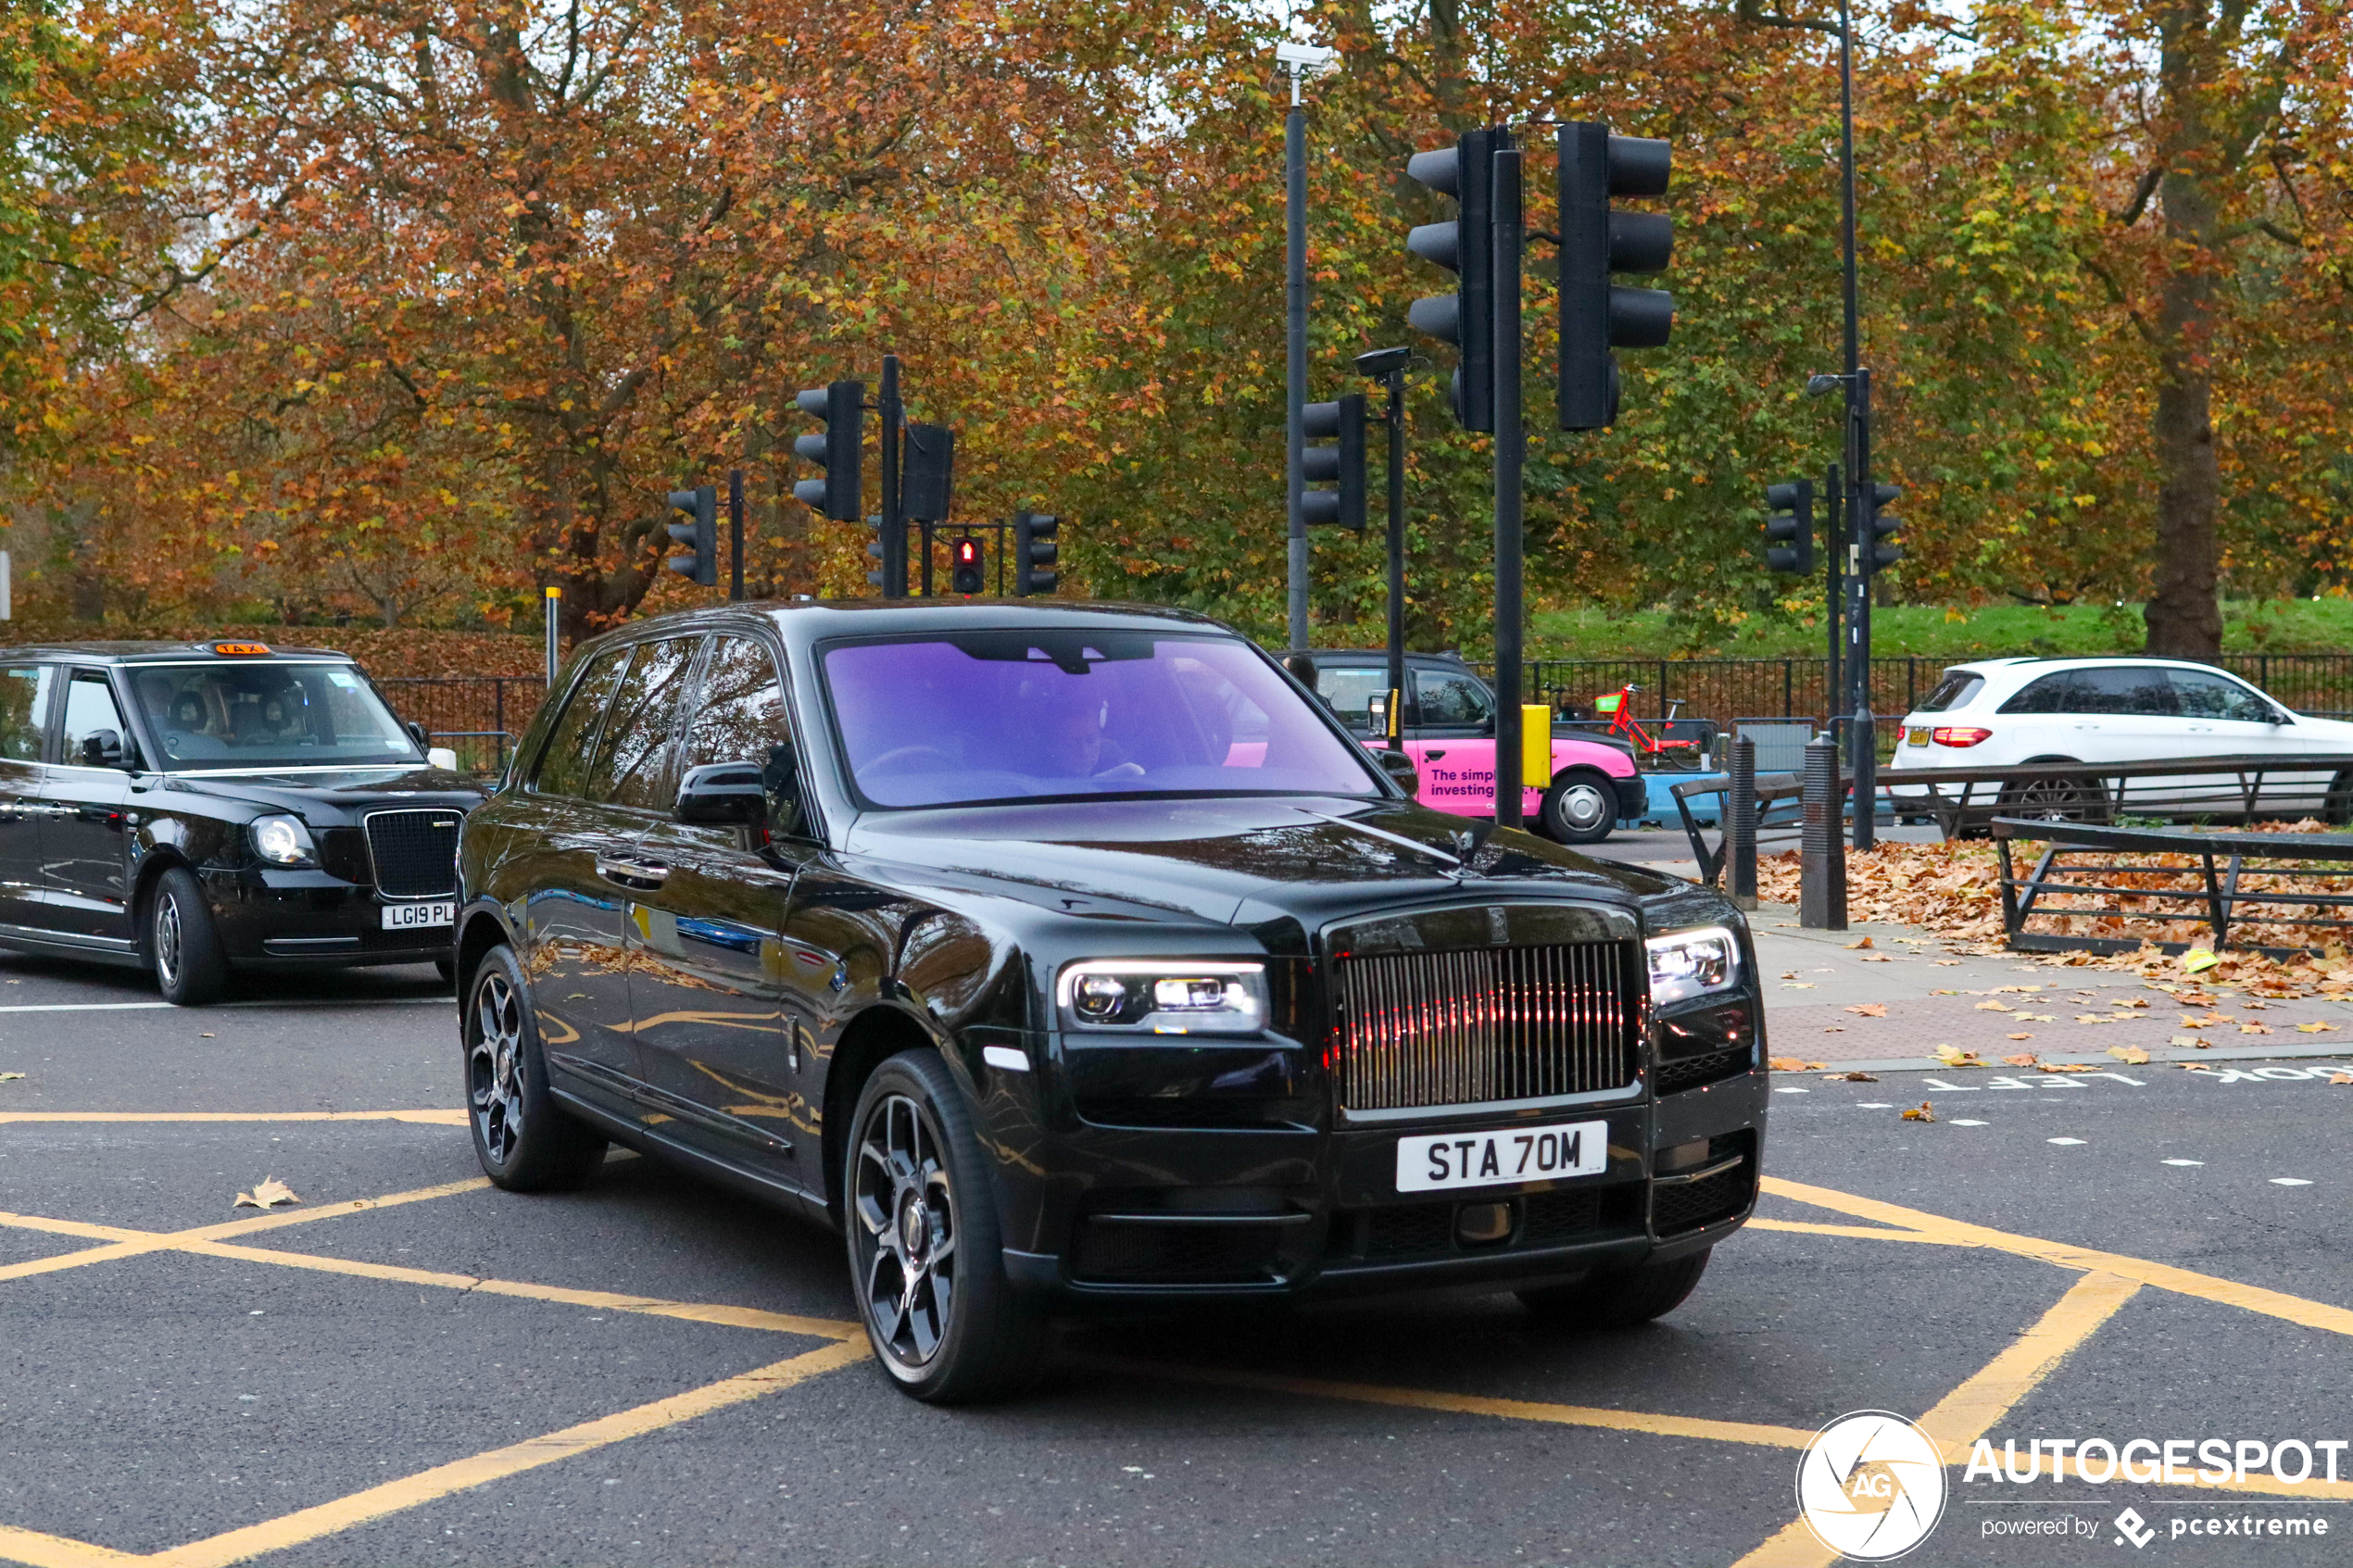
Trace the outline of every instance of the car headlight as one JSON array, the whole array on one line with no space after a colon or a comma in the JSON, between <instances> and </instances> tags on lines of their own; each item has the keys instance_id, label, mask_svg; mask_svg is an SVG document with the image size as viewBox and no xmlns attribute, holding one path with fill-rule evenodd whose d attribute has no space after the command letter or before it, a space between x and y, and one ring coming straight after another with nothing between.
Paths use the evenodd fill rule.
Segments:
<instances>
[{"instance_id":1,"label":"car headlight","mask_svg":"<svg viewBox=\"0 0 2353 1568\"><path fill-rule=\"evenodd\" d=\"M1653 1005L1661 1006L1732 987L1738 981L1738 946L1732 931L1722 927L1705 927L1651 937L1646 943Z\"/></svg>"},{"instance_id":2,"label":"car headlight","mask_svg":"<svg viewBox=\"0 0 2353 1568\"><path fill-rule=\"evenodd\" d=\"M287 814L257 818L249 825L256 851L265 860L278 865L292 866L311 863L315 856L315 846L305 823L298 818Z\"/></svg>"},{"instance_id":3,"label":"car headlight","mask_svg":"<svg viewBox=\"0 0 2353 1568\"><path fill-rule=\"evenodd\" d=\"M1063 968L1057 983L1057 1001L1065 1027L1081 1031L1157 1035L1251 1035L1265 1028L1268 1011L1265 967L1262 963L1104 960L1076 962Z\"/></svg>"}]
</instances>

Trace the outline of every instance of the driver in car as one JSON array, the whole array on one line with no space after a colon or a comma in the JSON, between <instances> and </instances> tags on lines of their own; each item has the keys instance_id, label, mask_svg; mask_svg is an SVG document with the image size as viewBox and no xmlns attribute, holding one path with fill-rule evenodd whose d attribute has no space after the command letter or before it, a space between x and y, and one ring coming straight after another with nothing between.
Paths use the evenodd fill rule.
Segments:
<instances>
[{"instance_id":1,"label":"driver in car","mask_svg":"<svg viewBox=\"0 0 2353 1568\"><path fill-rule=\"evenodd\" d=\"M1106 767L1106 742L1102 733L1100 700L1076 697L1052 707L1040 729L1040 748L1038 771L1043 776L1071 778L1140 778L1144 769L1131 761L1113 761Z\"/></svg>"}]
</instances>

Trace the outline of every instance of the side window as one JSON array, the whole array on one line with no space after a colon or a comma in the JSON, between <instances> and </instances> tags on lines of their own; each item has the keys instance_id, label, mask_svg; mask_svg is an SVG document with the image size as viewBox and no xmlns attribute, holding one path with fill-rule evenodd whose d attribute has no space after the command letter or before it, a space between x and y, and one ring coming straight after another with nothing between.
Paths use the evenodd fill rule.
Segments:
<instances>
[{"instance_id":1,"label":"side window","mask_svg":"<svg viewBox=\"0 0 2353 1568\"><path fill-rule=\"evenodd\" d=\"M1492 716L1491 703L1486 691L1473 677L1455 672L1423 671L1415 673L1419 694L1420 722L1426 725L1471 726L1485 724Z\"/></svg>"},{"instance_id":2,"label":"side window","mask_svg":"<svg viewBox=\"0 0 2353 1568\"><path fill-rule=\"evenodd\" d=\"M1384 667L1353 666L1326 666L1319 670L1319 692L1332 710L1348 725L1361 732L1371 727L1371 709L1376 700L1386 698L1387 676Z\"/></svg>"},{"instance_id":3,"label":"side window","mask_svg":"<svg viewBox=\"0 0 2353 1568\"><path fill-rule=\"evenodd\" d=\"M586 782L586 797L636 809L661 809L669 804L662 797L676 721L683 705L686 681L700 637L671 638L637 646L614 698Z\"/></svg>"},{"instance_id":4,"label":"side window","mask_svg":"<svg viewBox=\"0 0 2353 1568\"><path fill-rule=\"evenodd\" d=\"M2034 681L2002 704L1998 711L2004 714L2038 715L2082 711L2077 694L2070 689L2078 680L2076 673L2070 671L2046 675Z\"/></svg>"},{"instance_id":5,"label":"side window","mask_svg":"<svg viewBox=\"0 0 2353 1568\"><path fill-rule=\"evenodd\" d=\"M2182 715L2188 718L2270 723L2274 711L2271 704L2237 683L2218 675L2182 670L2166 671Z\"/></svg>"},{"instance_id":6,"label":"side window","mask_svg":"<svg viewBox=\"0 0 2353 1568\"><path fill-rule=\"evenodd\" d=\"M37 762L41 757L53 668L43 664L0 668L0 759Z\"/></svg>"},{"instance_id":7,"label":"side window","mask_svg":"<svg viewBox=\"0 0 2353 1568\"><path fill-rule=\"evenodd\" d=\"M83 743L102 733L111 733L119 746L127 750L131 743L128 731L106 676L96 671L75 671L68 686L59 761L81 766Z\"/></svg>"},{"instance_id":8,"label":"side window","mask_svg":"<svg viewBox=\"0 0 2353 1568\"><path fill-rule=\"evenodd\" d=\"M753 638L720 636L714 643L697 705L687 722L680 770L706 764L738 761L766 762L773 747L791 745L784 695L774 661L765 645Z\"/></svg>"},{"instance_id":9,"label":"side window","mask_svg":"<svg viewBox=\"0 0 2353 1568\"><path fill-rule=\"evenodd\" d=\"M628 648L614 648L600 654L577 682L539 757L531 787L540 793L573 797L585 795L589 759L588 747L594 744L609 702L618 683Z\"/></svg>"},{"instance_id":10,"label":"side window","mask_svg":"<svg viewBox=\"0 0 2353 1568\"><path fill-rule=\"evenodd\" d=\"M2162 668L2125 665L2087 669L2078 672L2078 711L2108 715L2144 716L2172 716L2176 711L2174 693Z\"/></svg>"}]
</instances>

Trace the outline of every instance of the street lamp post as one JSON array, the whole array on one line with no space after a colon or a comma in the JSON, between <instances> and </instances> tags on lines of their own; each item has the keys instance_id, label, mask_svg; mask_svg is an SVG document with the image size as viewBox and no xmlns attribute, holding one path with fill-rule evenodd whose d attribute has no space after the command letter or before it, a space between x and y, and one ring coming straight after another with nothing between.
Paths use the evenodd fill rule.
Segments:
<instances>
[{"instance_id":1,"label":"street lamp post","mask_svg":"<svg viewBox=\"0 0 2353 1568\"><path fill-rule=\"evenodd\" d=\"M1330 67L1337 55L1331 48L1285 42L1276 46L1277 67L1290 77L1290 102L1285 127L1287 278L1287 604L1288 646L1302 651L1309 646L1309 544L1304 510L1304 410L1307 378L1306 187L1304 114L1301 90L1305 80Z\"/></svg>"},{"instance_id":2,"label":"street lamp post","mask_svg":"<svg viewBox=\"0 0 2353 1568\"><path fill-rule=\"evenodd\" d=\"M1360 373L1378 380L1387 391L1388 462L1386 704L1384 713L1384 734L1392 749L1401 745L1404 646L1404 485L1405 437L1404 376L1412 353L1407 347L1391 347L1361 354L1353 363Z\"/></svg>"}]
</instances>

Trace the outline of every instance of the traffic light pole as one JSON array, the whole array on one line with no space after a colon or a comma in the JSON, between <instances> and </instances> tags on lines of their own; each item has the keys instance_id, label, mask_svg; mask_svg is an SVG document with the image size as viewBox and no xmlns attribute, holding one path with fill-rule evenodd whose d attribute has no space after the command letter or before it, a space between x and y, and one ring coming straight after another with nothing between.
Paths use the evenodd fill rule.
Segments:
<instances>
[{"instance_id":1,"label":"traffic light pole","mask_svg":"<svg viewBox=\"0 0 2353 1568\"><path fill-rule=\"evenodd\" d=\"M1843 705L1846 689L1842 680L1844 625L1844 536L1841 531L1844 511L1841 463L1828 466L1824 494L1827 512L1822 537L1826 583L1827 661L1823 708L1834 719Z\"/></svg>"},{"instance_id":2,"label":"traffic light pole","mask_svg":"<svg viewBox=\"0 0 2353 1568\"><path fill-rule=\"evenodd\" d=\"M744 524L745 512L744 476L741 469L730 471L729 489L731 558L729 597L732 602L745 599Z\"/></svg>"},{"instance_id":3,"label":"traffic light pole","mask_svg":"<svg viewBox=\"0 0 2353 1568\"><path fill-rule=\"evenodd\" d=\"M1392 747L1402 745L1404 672L1405 432L1404 369L1401 365L1384 376L1388 394L1387 645L1387 696L1384 729Z\"/></svg>"},{"instance_id":4,"label":"traffic light pole","mask_svg":"<svg viewBox=\"0 0 2353 1568\"><path fill-rule=\"evenodd\" d=\"M1288 647L1302 651L1309 646L1309 546L1304 508L1304 407L1306 399L1307 286L1305 262L1306 207L1303 108L1301 102L1301 72L1291 70L1291 105L1286 119L1287 301L1287 459L1288 552L1287 588Z\"/></svg>"},{"instance_id":5,"label":"traffic light pole","mask_svg":"<svg viewBox=\"0 0 2353 1568\"><path fill-rule=\"evenodd\" d=\"M1495 819L1500 827L1522 826L1521 712L1523 583L1523 473L1525 435L1522 404L1521 280L1522 221L1522 169L1520 150L1508 145L1509 132L1499 132L1492 165L1492 307L1494 340L1494 498L1496 736L1494 753Z\"/></svg>"},{"instance_id":6,"label":"traffic light pole","mask_svg":"<svg viewBox=\"0 0 2353 1568\"><path fill-rule=\"evenodd\" d=\"M1847 678L1851 688L1850 768L1853 777L1853 847L1859 852L1874 847L1876 740L1869 707L1870 648L1870 586L1876 541L1871 525L1874 509L1870 474L1870 417L1869 371L1859 367L1848 383L1850 415L1848 435L1850 487L1845 511L1849 536Z\"/></svg>"},{"instance_id":7,"label":"traffic light pole","mask_svg":"<svg viewBox=\"0 0 2353 1568\"><path fill-rule=\"evenodd\" d=\"M880 489L881 493L882 594L885 598L907 597L907 547L905 520L900 501L900 429L903 411L900 390L900 363L896 354L884 356L878 402L881 456Z\"/></svg>"}]
</instances>

